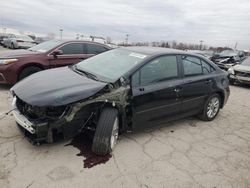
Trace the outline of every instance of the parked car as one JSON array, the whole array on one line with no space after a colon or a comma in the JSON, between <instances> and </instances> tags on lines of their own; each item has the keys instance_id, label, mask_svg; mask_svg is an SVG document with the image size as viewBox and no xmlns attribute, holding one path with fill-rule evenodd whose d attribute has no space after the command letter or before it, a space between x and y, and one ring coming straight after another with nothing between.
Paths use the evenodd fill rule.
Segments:
<instances>
[{"instance_id":1,"label":"parked car","mask_svg":"<svg viewBox=\"0 0 250 188\"><path fill-rule=\"evenodd\" d=\"M42 70L64 66L70 65L81 61L87 58L97 54L101 53L110 49L108 46L101 44L93 42L81 41L71 41L51 40L53 41L48 41L35 46L26 50L21 50L5 51L0 53L0 83L10 84L14 84L18 81L34 73Z\"/></svg>"},{"instance_id":2,"label":"parked car","mask_svg":"<svg viewBox=\"0 0 250 188\"><path fill-rule=\"evenodd\" d=\"M31 141L36 143L45 142L51 143L57 135L63 135L64 139L70 138L83 131L90 131L94 133L92 149L96 154L104 155L112 151L114 147L119 134L128 131L142 129L149 125L158 125L168 121L193 115L199 115L202 120L209 121L213 120L226 103L230 92L227 74L206 58L177 50L163 48L145 47L129 47L127 48L117 48L90 58L72 66L43 71L30 76L15 85L11 90L13 97L14 116L20 128Z\"/></svg>"},{"instance_id":3,"label":"parked car","mask_svg":"<svg viewBox=\"0 0 250 188\"><path fill-rule=\"evenodd\" d=\"M10 39L13 35L13 34L8 33L3 39L2 44L4 47L8 47L8 46Z\"/></svg>"},{"instance_id":4,"label":"parked car","mask_svg":"<svg viewBox=\"0 0 250 188\"><path fill-rule=\"evenodd\" d=\"M231 50L224 50L219 54L215 56L214 56L210 59L222 69L227 70L232 66L238 64L243 60L245 59L245 55L243 51Z\"/></svg>"},{"instance_id":5,"label":"parked car","mask_svg":"<svg viewBox=\"0 0 250 188\"><path fill-rule=\"evenodd\" d=\"M29 48L37 44L35 42L32 38L28 37L30 36L22 35L16 35L12 34L8 36L8 38L5 43L5 46L9 48L14 49L20 48L25 49Z\"/></svg>"},{"instance_id":6,"label":"parked car","mask_svg":"<svg viewBox=\"0 0 250 188\"><path fill-rule=\"evenodd\" d=\"M228 69L229 77L230 82L233 84L236 82L240 83L249 84L250 84L250 57L247 57L246 59L242 61L242 63L231 67L231 68Z\"/></svg>"},{"instance_id":7,"label":"parked car","mask_svg":"<svg viewBox=\"0 0 250 188\"><path fill-rule=\"evenodd\" d=\"M1 33L0 34L0 45L3 45L3 42L4 38L7 38L7 34Z\"/></svg>"}]
</instances>

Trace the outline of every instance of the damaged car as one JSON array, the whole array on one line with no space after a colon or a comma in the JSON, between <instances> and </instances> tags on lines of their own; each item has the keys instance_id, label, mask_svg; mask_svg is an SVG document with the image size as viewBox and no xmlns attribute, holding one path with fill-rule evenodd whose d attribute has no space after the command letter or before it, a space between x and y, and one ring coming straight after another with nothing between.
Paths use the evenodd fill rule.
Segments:
<instances>
[{"instance_id":1,"label":"damaged car","mask_svg":"<svg viewBox=\"0 0 250 188\"><path fill-rule=\"evenodd\" d=\"M152 47L125 47L111 50L85 60L77 64L66 67L52 69L36 73L16 84L11 90L13 97L13 113L17 123L28 139L36 143L46 142L53 143L59 135L67 140L84 131L88 131L93 133L92 151L100 155L105 155L113 150L119 134L130 131L143 130L148 126L155 126L163 124L169 121L188 116L198 115L202 120L209 121L213 120L224 106L229 96L229 84L227 73L218 68L214 63L201 56L177 50Z\"/></svg>"},{"instance_id":2,"label":"damaged car","mask_svg":"<svg viewBox=\"0 0 250 188\"><path fill-rule=\"evenodd\" d=\"M242 61L242 63L231 67L231 68L228 69L229 76L229 80L231 84L237 83L250 84L250 57L247 57L246 59Z\"/></svg>"},{"instance_id":3,"label":"damaged car","mask_svg":"<svg viewBox=\"0 0 250 188\"><path fill-rule=\"evenodd\" d=\"M243 51L231 50L225 50L220 53L221 54L215 55L210 59L214 62L214 63L222 69L224 70L228 70L231 67L235 65L240 63L241 61L245 59L246 56L245 55Z\"/></svg>"}]
</instances>

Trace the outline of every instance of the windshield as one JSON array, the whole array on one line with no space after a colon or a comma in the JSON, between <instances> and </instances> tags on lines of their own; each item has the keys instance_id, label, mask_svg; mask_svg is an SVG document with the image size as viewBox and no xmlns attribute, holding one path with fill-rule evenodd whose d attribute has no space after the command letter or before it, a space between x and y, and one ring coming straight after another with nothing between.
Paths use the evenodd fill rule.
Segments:
<instances>
[{"instance_id":1,"label":"windshield","mask_svg":"<svg viewBox=\"0 0 250 188\"><path fill-rule=\"evenodd\" d=\"M27 50L41 52L46 52L54 48L60 44L64 42L63 41L57 40L49 40L51 41L47 41L32 47Z\"/></svg>"},{"instance_id":2,"label":"windshield","mask_svg":"<svg viewBox=\"0 0 250 188\"><path fill-rule=\"evenodd\" d=\"M241 64L246 66L250 66L250 57L246 58L245 60L243 60Z\"/></svg>"},{"instance_id":3,"label":"windshield","mask_svg":"<svg viewBox=\"0 0 250 188\"><path fill-rule=\"evenodd\" d=\"M88 72L95 75L101 79L102 80L107 82L111 82L115 81L126 73L139 63L145 58L146 58L146 55L137 53L124 49L115 49L109 51L90 58L83 61L77 64L77 69Z\"/></svg>"}]
</instances>

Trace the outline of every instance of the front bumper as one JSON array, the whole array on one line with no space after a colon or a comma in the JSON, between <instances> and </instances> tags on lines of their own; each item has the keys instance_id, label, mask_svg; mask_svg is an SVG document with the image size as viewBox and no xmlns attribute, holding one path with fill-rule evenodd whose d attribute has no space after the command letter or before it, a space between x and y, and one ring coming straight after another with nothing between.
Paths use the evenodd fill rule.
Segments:
<instances>
[{"instance_id":1,"label":"front bumper","mask_svg":"<svg viewBox=\"0 0 250 188\"><path fill-rule=\"evenodd\" d=\"M230 74L229 76L230 81L231 80L236 81L240 83L249 84L250 84L250 77L246 77Z\"/></svg>"},{"instance_id":2,"label":"front bumper","mask_svg":"<svg viewBox=\"0 0 250 188\"><path fill-rule=\"evenodd\" d=\"M19 127L24 134L27 138L29 140L33 143L41 143L45 142L48 143L52 143L60 139L66 139L66 140L70 139L82 131L82 126L85 125L85 121L89 119L91 111L87 108L84 108L75 114L75 113L72 109L67 110L65 109L64 115L57 118L53 120L45 118L39 118L34 120L29 118L18 109L20 104L18 106L18 100L15 96L12 103L13 109L13 114L16 121ZM72 119L68 118L72 116Z\"/></svg>"},{"instance_id":3,"label":"front bumper","mask_svg":"<svg viewBox=\"0 0 250 188\"><path fill-rule=\"evenodd\" d=\"M20 112L17 108L16 103L16 97L15 96L12 102L13 112L13 114L15 120L21 130L24 134L24 135L28 137L31 141L36 142L46 141L47 139L48 126L49 126L48 122L39 123L33 122L23 115Z\"/></svg>"}]
</instances>

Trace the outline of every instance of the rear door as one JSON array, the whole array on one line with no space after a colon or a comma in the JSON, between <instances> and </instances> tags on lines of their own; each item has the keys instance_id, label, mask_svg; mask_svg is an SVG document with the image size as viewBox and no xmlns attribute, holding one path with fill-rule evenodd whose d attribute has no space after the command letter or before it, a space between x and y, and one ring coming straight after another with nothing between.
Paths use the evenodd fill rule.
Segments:
<instances>
[{"instance_id":1,"label":"rear door","mask_svg":"<svg viewBox=\"0 0 250 188\"><path fill-rule=\"evenodd\" d=\"M56 56L52 55L53 51L49 56L50 62L50 66L51 68L65 66L77 63L89 57L87 53L86 46L84 43L77 42L75 43L68 43L56 49L59 50L60 50L64 53Z\"/></svg>"},{"instance_id":2,"label":"rear door","mask_svg":"<svg viewBox=\"0 0 250 188\"><path fill-rule=\"evenodd\" d=\"M215 70L211 65L198 57L186 55L181 55L182 64L183 80L183 84L181 85L181 89L179 93L182 99L183 103L182 102L181 112L183 113L187 113L194 114L202 110L205 102L212 90L212 88L215 82L213 73Z\"/></svg>"},{"instance_id":3,"label":"rear door","mask_svg":"<svg viewBox=\"0 0 250 188\"><path fill-rule=\"evenodd\" d=\"M154 59L149 62L137 71L132 77L132 93L133 115L133 121L134 129L143 129L148 125L152 126L153 125L159 124L174 116L180 112L181 102L179 99L177 91L182 82L179 73L179 68L177 57L174 55L164 55L166 56L161 56Z\"/></svg>"}]
</instances>

